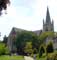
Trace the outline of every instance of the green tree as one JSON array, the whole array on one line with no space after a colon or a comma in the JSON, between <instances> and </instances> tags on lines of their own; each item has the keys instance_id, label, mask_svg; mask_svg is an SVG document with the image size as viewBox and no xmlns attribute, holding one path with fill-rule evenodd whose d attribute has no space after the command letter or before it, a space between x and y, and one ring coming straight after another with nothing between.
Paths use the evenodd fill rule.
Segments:
<instances>
[{"instance_id":1,"label":"green tree","mask_svg":"<svg viewBox=\"0 0 57 60\"><path fill-rule=\"evenodd\" d=\"M0 55L6 54L5 53L5 44L4 43L0 43Z\"/></svg>"},{"instance_id":2,"label":"green tree","mask_svg":"<svg viewBox=\"0 0 57 60\"><path fill-rule=\"evenodd\" d=\"M39 51L39 56L40 58L43 54L44 52L45 54L45 49L43 45L41 45Z\"/></svg>"},{"instance_id":3,"label":"green tree","mask_svg":"<svg viewBox=\"0 0 57 60\"><path fill-rule=\"evenodd\" d=\"M6 46L5 49L5 54L8 55L10 54L9 48Z\"/></svg>"},{"instance_id":4,"label":"green tree","mask_svg":"<svg viewBox=\"0 0 57 60\"><path fill-rule=\"evenodd\" d=\"M16 45L17 49L20 53L21 50L22 52L24 47L26 43L27 42L32 42L32 47L37 49L38 47L39 49L39 45L38 36L34 33L30 31L24 31L20 32L17 36L16 41Z\"/></svg>"},{"instance_id":5,"label":"green tree","mask_svg":"<svg viewBox=\"0 0 57 60\"><path fill-rule=\"evenodd\" d=\"M26 44L24 48L24 52L28 54L32 54L33 52L32 46L32 42L26 42Z\"/></svg>"},{"instance_id":6,"label":"green tree","mask_svg":"<svg viewBox=\"0 0 57 60\"><path fill-rule=\"evenodd\" d=\"M5 35L3 39L3 43L4 43L6 47L7 45L7 43L8 37Z\"/></svg>"},{"instance_id":7,"label":"green tree","mask_svg":"<svg viewBox=\"0 0 57 60\"><path fill-rule=\"evenodd\" d=\"M32 43L33 49L35 49L39 50L40 42L42 41L39 40L37 35L35 34L33 34L32 37Z\"/></svg>"},{"instance_id":8,"label":"green tree","mask_svg":"<svg viewBox=\"0 0 57 60\"><path fill-rule=\"evenodd\" d=\"M46 49L46 53L52 53L54 51L53 46L53 44L51 40L47 45Z\"/></svg>"}]
</instances>

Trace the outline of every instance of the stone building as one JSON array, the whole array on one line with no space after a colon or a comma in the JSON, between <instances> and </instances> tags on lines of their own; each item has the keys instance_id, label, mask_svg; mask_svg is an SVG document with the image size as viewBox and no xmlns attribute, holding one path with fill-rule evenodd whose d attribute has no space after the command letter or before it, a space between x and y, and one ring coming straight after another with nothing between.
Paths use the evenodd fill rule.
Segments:
<instances>
[{"instance_id":1,"label":"stone building","mask_svg":"<svg viewBox=\"0 0 57 60\"><path fill-rule=\"evenodd\" d=\"M50 31L52 31L53 33L54 29L54 24L53 19L51 23L51 20L48 7L47 8L46 19L46 20L45 22L43 18L43 32Z\"/></svg>"},{"instance_id":2,"label":"stone building","mask_svg":"<svg viewBox=\"0 0 57 60\"><path fill-rule=\"evenodd\" d=\"M17 34L23 31L27 31L22 29L21 29L14 27L13 27L8 37L8 42L7 42L9 50L11 51L9 52L14 51L16 51L15 41L16 41Z\"/></svg>"},{"instance_id":3,"label":"stone building","mask_svg":"<svg viewBox=\"0 0 57 60\"><path fill-rule=\"evenodd\" d=\"M7 43L10 51L16 51L15 42L18 32L19 33L23 31L28 31L26 30L13 27L8 37L8 42ZM51 22L50 14L49 13L49 9L47 7L46 20L45 22L43 19L43 30L32 31L35 33L38 35L39 35L43 32L51 31L54 32L54 24L53 19ZM57 49L57 38L54 38L54 39L50 37L47 37L45 41L47 43L51 40L53 43L54 49ZM56 42L55 43L55 41L56 41Z\"/></svg>"}]
</instances>

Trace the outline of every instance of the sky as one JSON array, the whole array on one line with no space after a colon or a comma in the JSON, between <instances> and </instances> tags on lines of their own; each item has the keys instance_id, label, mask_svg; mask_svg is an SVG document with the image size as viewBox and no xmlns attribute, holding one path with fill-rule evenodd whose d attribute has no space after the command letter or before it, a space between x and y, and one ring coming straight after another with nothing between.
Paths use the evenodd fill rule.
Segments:
<instances>
[{"instance_id":1,"label":"sky","mask_svg":"<svg viewBox=\"0 0 57 60\"><path fill-rule=\"evenodd\" d=\"M4 13L6 11L3 11L3 15L1 16L0 17L0 30L1 34L0 39L1 41L3 39L4 35L8 36L12 28L15 27L23 29L32 31L37 30L41 30L43 26L42 27L43 23L43 18L45 21L46 17L46 13L47 7L48 6L50 14L51 20L51 22L53 18L54 22L54 31L57 31L57 0L11 0L11 3L9 7L8 5L7 12L6 16Z\"/></svg>"}]
</instances>

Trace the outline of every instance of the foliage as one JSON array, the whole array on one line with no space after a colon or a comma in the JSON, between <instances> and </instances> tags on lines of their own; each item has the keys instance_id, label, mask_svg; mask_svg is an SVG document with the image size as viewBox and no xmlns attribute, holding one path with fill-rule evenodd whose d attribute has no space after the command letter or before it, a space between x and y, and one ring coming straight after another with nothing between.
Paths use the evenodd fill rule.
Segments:
<instances>
[{"instance_id":1,"label":"foliage","mask_svg":"<svg viewBox=\"0 0 57 60\"><path fill-rule=\"evenodd\" d=\"M26 42L26 44L24 48L24 52L28 54L32 54L33 52L32 46L32 42Z\"/></svg>"},{"instance_id":2,"label":"foliage","mask_svg":"<svg viewBox=\"0 0 57 60\"><path fill-rule=\"evenodd\" d=\"M57 60L57 53L50 53L49 55L48 53L47 60Z\"/></svg>"},{"instance_id":3,"label":"foliage","mask_svg":"<svg viewBox=\"0 0 57 60\"><path fill-rule=\"evenodd\" d=\"M26 42L32 42L32 48L37 48L35 49L39 48L39 45L38 36L32 32L28 31L23 31L17 35L16 42L16 46L18 51L21 52L22 50L22 53L25 46L26 46Z\"/></svg>"},{"instance_id":4,"label":"foliage","mask_svg":"<svg viewBox=\"0 0 57 60\"><path fill-rule=\"evenodd\" d=\"M35 33L32 37L32 42L33 50L35 47L38 51L39 49L39 47L41 42L38 38L38 37Z\"/></svg>"},{"instance_id":5,"label":"foliage","mask_svg":"<svg viewBox=\"0 0 57 60\"><path fill-rule=\"evenodd\" d=\"M46 49L46 53L52 53L54 51L53 47L53 43L50 41L47 46Z\"/></svg>"},{"instance_id":6,"label":"foliage","mask_svg":"<svg viewBox=\"0 0 57 60\"><path fill-rule=\"evenodd\" d=\"M5 53L5 44L1 43L0 44L0 55L6 54Z\"/></svg>"},{"instance_id":7,"label":"foliage","mask_svg":"<svg viewBox=\"0 0 57 60\"><path fill-rule=\"evenodd\" d=\"M10 4L10 0L0 0L0 16L2 14L2 10L6 10L7 8L7 4Z\"/></svg>"},{"instance_id":8,"label":"foliage","mask_svg":"<svg viewBox=\"0 0 57 60\"><path fill-rule=\"evenodd\" d=\"M45 50L43 45L41 45L39 51L39 56L40 58L43 54L44 52L45 54Z\"/></svg>"},{"instance_id":9,"label":"foliage","mask_svg":"<svg viewBox=\"0 0 57 60\"><path fill-rule=\"evenodd\" d=\"M41 44L44 42L47 37L52 37L53 39L54 35L54 32L42 32L44 33L40 34L38 39L41 41Z\"/></svg>"},{"instance_id":10,"label":"foliage","mask_svg":"<svg viewBox=\"0 0 57 60\"><path fill-rule=\"evenodd\" d=\"M5 55L9 55L10 53L9 49L7 48L9 47L5 47Z\"/></svg>"},{"instance_id":11,"label":"foliage","mask_svg":"<svg viewBox=\"0 0 57 60\"><path fill-rule=\"evenodd\" d=\"M33 54L37 54L38 53L36 48L33 49Z\"/></svg>"},{"instance_id":12,"label":"foliage","mask_svg":"<svg viewBox=\"0 0 57 60\"><path fill-rule=\"evenodd\" d=\"M6 47L4 43L0 43L0 55L6 55L10 54L8 47L7 46Z\"/></svg>"},{"instance_id":13,"label":"foliage","mask_svg":"<svg viewBox=\"0 0 57 60\"><path fill-rule=\"evenodd\" d=\"M23 31L19 33L17 31L18 35L17 33L16 43L15 43L17 48L17 52L21 52L23 53L24 51L24 49L27 44L27 42L32 42L32 48L34 52L34 47L38 53L40 45L45 41L45 40L48 36L53 37L54 37L54 33L52 32L44 32L40 35L38 36L34 33L30 31ZM27 47L27 49L28 49L28 48ZM20 54L21 53L19 53L19 54Z\"/></svg>"},{"instance_id":14,"label":"foliage","mask_svg":"<svg viewBox=\"0 0 57 60\"><path fill-rule=\"evenodd\" d=\"M4 42L6 47L7 45L7 43L8 37L5 35L3 39L3 44Z\"/></svg>"}]
</instances>

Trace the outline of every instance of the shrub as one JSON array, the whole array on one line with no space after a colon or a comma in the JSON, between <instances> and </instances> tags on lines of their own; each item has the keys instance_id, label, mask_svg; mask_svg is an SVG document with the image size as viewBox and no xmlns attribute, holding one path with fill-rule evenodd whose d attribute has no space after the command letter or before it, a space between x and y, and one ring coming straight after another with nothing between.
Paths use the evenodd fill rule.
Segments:
<instances>
[{"instance_id":1,"label":"shrub","mask_svg":"<svg viewBox=\"0 0 57 60\"><path fill-rule=\"evenodd\" d=\"M32 46L32 42L26 42L26 44L24 48L24 52L28 54L32 54L33 52Z\"/></svg>"},{"instance_id":2,"label":"shrub","mask_svg":"<svg viewBox=\"0 0 57 60\"><path fill-rule=\"evenodd\" d=\"M37 54L37 49L35 47L33 50L33 54Z\"/></svg>"},{"instance_id":3,"label":"shrub","mask_svg":"<svg viewBox=\"0 0 57 60\"><path fill-rule=\"evenodd\" d=\"M5 53L5 44L1 43L0 44L0 55L4 55Z\"/></svg>"},{"instance_id":4,"label":"shrub","mask_svg":"<svg viewBox=\"0 0 57 60\"><path fill-rule=\"evenodd\" d=\"M6 48L4 43L0 43L0 55L6 55L10 54L8 47L7 46Z\"/></svg>"},{"instance_id":5,"label":"shrub","mask_svg":"<svg viewBox=\"0 0 57 60\"><path fill-rule=\"evenodd\" d=\"M39 55L40 58L44 52L45 54L45 50L43 46L44 45L40 46Z\"/></svg>"},{"instance_id":6,"label":"shrub","mask_svg":"<svg viewBox=\"0 0 57 60\"><path fill-rule=\"evenodd\" d=\"M47 46L46 49L46 53L52 53L54 51L53 47L53 43L50 41Z\"/></svg>"},{"instance_id":7,"label":"shrub","mask_svg":"<svg viewBox=\"0 0 57 60\"><path fill-rule=\"evenodd\" d=\"M9 47L5 47L5 54L8 55L10 54L10 52L8 48Z\"/></svg>"},{"instance_id":8,"label":"shrub","mask_svg":"<svg viewBox=\"0 0 57 60\"><path fill-rule=\"evenodd\" d=\"M57 53L50 53L52 54L48 54L47 59L48 60L57 60Z\"/></svg>"}]
</instances>

